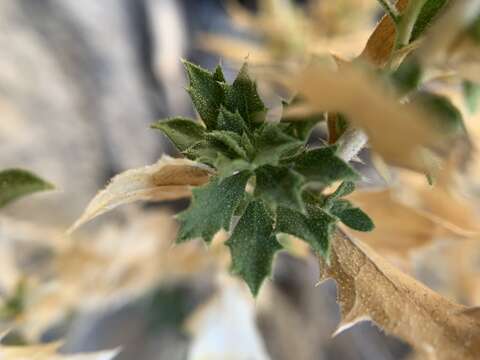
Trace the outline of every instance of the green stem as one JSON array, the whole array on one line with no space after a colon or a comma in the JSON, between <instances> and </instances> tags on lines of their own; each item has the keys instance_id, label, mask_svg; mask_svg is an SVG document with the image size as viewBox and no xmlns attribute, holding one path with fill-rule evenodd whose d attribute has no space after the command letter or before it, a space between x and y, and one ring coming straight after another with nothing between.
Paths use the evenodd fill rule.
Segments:
<instances>
[{"instance_id":1,"label":"green stem","mask_svg":"<svg viewBox=\"0 0 480 360\"><path fill-rule=\"evenodd\" d=\"M400 19L400 15L398 11L395 6L391 2L390 4L390 0L378 0L378 1L385 11L392 19L396 24L398 23Z\"/></svg>"},{"instance_id":2,"label":"green stem","mask_svg":"<svg viewBox=\"0 0 480 360\"><path fill-rule=\"evenodd\" d=\"M409 44L414 26L421 11L427 0L409 0L408 5L404 12L400 15L399 20L397 23L397 33L395 45L395 49L399 49Z\"/></svg>"}]
</instances>

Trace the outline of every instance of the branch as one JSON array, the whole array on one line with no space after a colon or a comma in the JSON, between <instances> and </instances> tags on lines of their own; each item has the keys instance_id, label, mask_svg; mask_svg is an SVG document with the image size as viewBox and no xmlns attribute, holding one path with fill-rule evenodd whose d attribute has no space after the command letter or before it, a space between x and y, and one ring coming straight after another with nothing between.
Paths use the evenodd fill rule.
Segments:
<instances>
[{"instance_id":1,"label":"branch","mask_svg":"<svg viewBox=\"0 0 480 360\"><path fill-rule=\"evenodd\" d=\"M400 15L398 11L395 6L388 0L378 0L378 1L385 11L392 19L396 24L398 23L400 19Z\"/></svg>"},{"instance_id":2,"label":"branch","mask_svg":"<svg viewBox=\"0 0 480 360\"><path fill-rule=\"evenodd\" d=\"M395 49L399 49L409 44L414 26L421 11L427 0L409 0L407 7L403 13L399 17L399 21L395 24L397 24L397 32L395 45Z\"/></svg>"},{"instance_id":3,"label":"branch","mask_svg":"<svg viewBox=\"0 0 480 360\"><path fill-rule=\"evenodd\" d=\"M368 138L363 130L352 128L348 128L338 141L339 145L337 152L337 156L346 162L351 161L362 149L366 145Z\"/></svg>"}]
</instances>

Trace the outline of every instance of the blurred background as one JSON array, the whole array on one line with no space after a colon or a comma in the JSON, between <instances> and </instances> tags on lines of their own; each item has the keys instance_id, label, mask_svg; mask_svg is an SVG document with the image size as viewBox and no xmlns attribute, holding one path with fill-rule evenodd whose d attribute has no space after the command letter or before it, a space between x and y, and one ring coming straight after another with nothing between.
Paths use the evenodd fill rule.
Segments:
<instances>
[{"instance_id":1,"label":"blurred background","mask_svg":"<svg viewBox=\"0 0 480 360\"><path fill-rule=\"evenodd\" d=\"M371 323L363 323L331 339L339 320L335 284L329 281L317 287L318 266L314 258L300 254L281 253L276 260L272 281L265 284L259 299L253 301L243 285L228 275L222 250L205 248L199 243L172 248L176 225L170 214L188 206L188 201L146 206L128 206L100 219L72 238L65 238L63 232L77 218L91 198L115 174L127 169L153 163L164 153L174 155L168 141L148 126L156 120L174 115L195 116L185 90L186 80L180 59L184 58L210 69L220 62L227 65L227 76L231 79L238 65L202 48L197 40L206 33L244 38L258 38L232 23L222 0L0 0L0 168L21 167L35 172L56 185L57 191L25 198L4 210L0 219L0 295L5 299L17 299L22 305L10 315L19 325L7 341L24 343L65 339L64 352L74 352L123 347L118 360L235 359L309 360L346 359L390 360L407 358L410 350L407 345L386 336ZM327 21L362 9L362 29L372 30L381 12L375 1L323 0L327 15L317 24L329 36L346 30ZM241 3L255 12L254 0ZM362 43L346 43L347 48L361 47Z\"/></svg>"}]
</instances>

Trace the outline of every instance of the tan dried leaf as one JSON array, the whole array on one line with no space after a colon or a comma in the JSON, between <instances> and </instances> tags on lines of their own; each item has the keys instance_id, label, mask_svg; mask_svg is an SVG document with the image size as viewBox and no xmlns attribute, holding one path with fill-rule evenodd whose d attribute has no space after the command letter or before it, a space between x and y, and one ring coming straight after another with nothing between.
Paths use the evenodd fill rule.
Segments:
<instances>
[{"instance_id":1,"label":"tan dried leaf","mask_svg":"<svg viewBox=\"0 0 480 360\"><path fill-rule=\"evenodd\" d=\"M119 350L110 350L92 353L74 354L62 354L58 353L58 350L61 345L60 343L51 343L53 344L21 346L8 346L0 345L0 359L5 360L109 360L114 358L119 352Z\"/></svg>"},{"instance_id":2,"label":"tan dried leaf","mask_svg":"<svg viewBox=\"0 0 480 360\"><path fill-rule=\"evenodd\" d=\"M384 15L376 27L374 31L368 40L365 48L359 57L366 60L370 63L378 67L383 67L388 61L394 48L396 33L395 24L389 15ZM399 0L396 4L398 10L403 11L408 4L408 0Z\"/></svg>"},{"instance_id":3,"label":"tan dried leaf","mask_svg":"<svg viewBox=\"0 0 480 360\"><path fill-rule=\"evenodd\" d=\"M395 195L392 189L387 189L376 191L357 191L348 197L350 200L364 211L371 217L375 224L375 229L371 232L357 232L346 228L347 232L362 240L381 254L399 256L408 256L411 251L427 245L436 238L440 236L445 236L452 237L459 236L452 229L440 221L433 218L426 213L406 204L402 203Z\"/></svg>"},{"instance_id":4,"label":"tan dried leaf","mask_svg":"<svg viewBox=\"0 0 480 360\"><path fill-rule=\"evenodd\" d=\"M457 229L457 233L469 237L478 235L480 231L480 226L478 222L478 212L473 199L461 194L459 190L462 186L454 179L457 174L456 162L451 164L452 169L445 173L446 168L443 168L436 180L436 183L432 186L426 183L425 179L417 174L413 174L405 171L400 173L401 196L413 206L439 222L452 229Z\"/></svg>"},{"instance_id":5,"label":"tan dried leaf","mask_svg":"<svg viewBox=\"0 0 480 360\"><path fill-rule=\"evenodd\" d=\"M24 281L23 309L17 314L13 314L6 318L0 318L0 330L5 327L18 329L30 341L36 341L49 326L60 321L73 312L77 314L94 310L99 311L124 304L142 296L163 282L179 281L195 274L214 271L219 268L228 268L230 259L228 249L222 244L226 237L222 232L217 235L208 250L201 241L192 241L181 246L173 246L177 225L170 212L162 211L140 211L134 207L128 210L127 221L120 224L105 224L101 229L90 232L87 237L67 241L62 230L54 231L50 229L0 217L0 254L13 261L0 264L0 312L5 300L14 296L19 282Z\"/></svg>"},{"instance_id":6,"label":"tan dried leaf","mask_svg":"<svg viewBox=\"0 0 480 360\"><path fill-rule=\"evenodd\" d=\"M449 241L438 242L416 253L413 259L413 273L417 279L424 281L427 285L431 287L436 291L452 300L473 306L480 304L480 248L479 238L473 238L453 242Z\"/></svg>"},{"instance_id":7,"label":"tan dried leaf","mask_svg":"<svg viewBox=\"0 0 480 360\"><path fill-rule=\"evenodd\" d=\"M163 156L160 160L153 165L126 171L114 177L104 190L100 191L89 204L82 215L69 230L70 233L83 224L102 214L111 210L118 206L142 200L155 201L173 200L190 196L191 187L201 185L207 182L211 171L207 166L185 159L174 159L167 156Z\"/></svg>"},{"instance_id":8,"label":"tan dried leaf","mask_svg":"<svg viewBox=\"0 0 480 360\"><path fill-rule=\"evenodd\" d=\"M452 72L468 80L476 82L480 81L480 48L477 43L471 38L466 30L471 23L480 15L480 2L468 0L457 0L450 5L441 15L430 28L427 32L426 37L417 53L419 59L425 67L429 67L447 73Z\"/></svg>"},{"instance_id":9,"label":"tan dried leaf","mask_svg":"<svg viewBox=\"0 0 480 360\"><path fill-rule=\"evenodd\" d=\"M383 328L386 332L406 340L427 358L441 360L461 359L472 360L480 358L480 321L477 309L470 309L450 301L395 268L367 246L337 231L333 239L330 266L321 259L321 281L332 277L338 284L338 301L341 307L342 319L336 334L363 320L371 320Z\"/></svg>"},{"instance_id":10,"label":"tan dried leaf","mask_svg":"<svg viewBox=\"0 0 480 360\"><path fill-rule=\"evenodd\" d=\"M314 65L301 72L294 81L297 90L302 93L313 108L318 111L337 112L345 114L351 122L353 126L361 128L367 133L373 149L381 155L389 164L423 172L431 172L437 160L434 154L427 149L439 147L441 143L446 146L441 132L430 118L419 109L409 104L401 105L394 96L371 75L352 65L345 64L336 72L328 69L322 65Z\"/></svg>"}]
</instances>

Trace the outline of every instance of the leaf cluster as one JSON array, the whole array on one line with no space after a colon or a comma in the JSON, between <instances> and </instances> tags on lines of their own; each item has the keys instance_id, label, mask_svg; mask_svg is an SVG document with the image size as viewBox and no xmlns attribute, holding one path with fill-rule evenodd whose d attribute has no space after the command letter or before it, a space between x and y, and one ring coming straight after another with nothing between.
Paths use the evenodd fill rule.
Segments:
<instances>
[{"instance_id":1,"label":"leaf cluster","mask_svg":"<svg viewBox=\"0 0 480 360\"><path fill-rule=\"evenodd\" d=\"M232 84L227 83L220 67L211 72L185 61L185 66L190 82L188 92L203 123L184 118L172 118L157 122L153 127L163 132L184 156L192 160L206 164L215 169L216 173L205 186L194 188L192 202L189 208L177 216L180 223L177 242L183 242L200 237L209 244L217 232L222 229L232 232L226 244L232 252L232 270L246 281L255 296L264 280L269 273L275 253L282 248L276 236L281 233L291 234L309 243L313 250L328 260L331 234L339 221L356 230L367 231L373 229L373 224L367 215L343 198L354 190L353 181L359 178L356 171L336 155L337 147L332 144L311 149L307 144L312 129L324 117L318 116L302 121L292 121L286 118L277 123L266 122L266 108L258 93L256 83L250 78L246 63L241 69ZM341 185L331 195L324 195L323 190L334 183L342 181Z\"/></svg>"}]
</instances>

